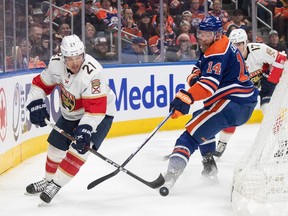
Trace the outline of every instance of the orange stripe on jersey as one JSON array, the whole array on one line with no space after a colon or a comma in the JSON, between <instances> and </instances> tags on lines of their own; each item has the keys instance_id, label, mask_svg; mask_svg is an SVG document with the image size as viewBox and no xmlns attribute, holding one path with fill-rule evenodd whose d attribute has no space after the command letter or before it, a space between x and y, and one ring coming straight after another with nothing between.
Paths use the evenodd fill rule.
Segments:
<instances>
[{"instance_id":1,"label":"orange stripe on jersey","mask_svg":"<svg viewBox=\"0 0 288 216\"><path fill-rule=\"evenodd\" d=\"M226 52L229 42L229 38L228 40L227 36L223 35L222 38L222 40L219 40L214 43L208 48L204 54L205 56L206 57L210 55L221 55Z\"/></svg>"},{"instance_id":2,"label":"orange stripe on jersey","mask_svg":"<svg viewBox=\"0 0 288 216\"><path fill-rule=\"evenodd\" d=\"M201 79L200 82L204 83L212 87L215 92L218 88L218 86L213 82L207 79Z\"/></svg>"},{"instance_id":3,"label":"orange stripe on jersey","mask_svg":"<svg viewBox=\"0 0 288 216\"><path fill-rule=\"evenodd\" d=\"M82 98L82 104L84 108L85 112L87 112L93 114L104 114L106 113L107 105L107 97L106 95L102 97L92 98Z\"/></svg>"},{"instance_id":4,"label":"orange stripe on jersey","mask_svg":"<svg viewBox=\"0 0 288 216\"><path fill-rule=\"evenodd\" d=\"M218 96L214 98L210 101L209 102L205 102L204 105L205 107L208 106L212 105L214 103L225 96L230 95L228 94L239 93L249 93L253 91L254 90L253 88L247 89L235 88L233 89L232 89L228 91L223 92L223 93L218 95Z\"/></svg>"},{"instance_id":5,"label":"orange stripe on jersey","mask_svg":"<svg viewBox=\"0 0 288 216\"><path fill-rule=\"evenodd\" d=\"M220 107L221 109L221 106L228 100L224 99L222 99L210 110L205 111L195 118L194 121L192 118L192 121L186 125L186 128L189 133L191 133L192 130L197 126L206 118L210 115L215 113Z\"/></svg>"},{"instance_id":6,"label":"orange stripe on jersey","mask_svg":"<svg viewBox=\"0 0 288 216\"><path fill-rule=\"evenodd\" d=\"M32 83L33 85L37 86L42 89L45 93L47 95L51 94L51 93L54 89L56 85L49 85L44 82L41 78L40 74L38 75L37 76L33 78Z\"/></svg>"},{"instance_id":7,"label":"orange stripe on jersey","mask_svg":"<svg viewBox=\"0 0 288 216\"><path fill-rule=\"evenodd\" d=\"M188 151L180 148L177 148L173 150L173 153L181 153L185 155L189 158L190 156Z\"/></svg>"},{"instance_id":8,"label":"orange stripe on jersey","mask_svg":"<svg viewBox=\"0 0 288 216\"><path fill-rule=\"evenodd\" d=\"M191 87L190 88L188 91L192 96L194 99L194 101L202 100L211 96L213 94L208 90L206 89L198 83L195 84Z\"/></svg>"},{"instance_id":9,"label":"orange stripe on jersey","mask_svg":"<svg viewBox=\"0 0 288 216\"><path fill-rule=\"evenodd\" d=\"M59 166L60 169L65 173L70 176L75 176L78 172L81 167L85 162L84 160L68 151L65 158L62 161Z\"/></svg>"}]
</instances>

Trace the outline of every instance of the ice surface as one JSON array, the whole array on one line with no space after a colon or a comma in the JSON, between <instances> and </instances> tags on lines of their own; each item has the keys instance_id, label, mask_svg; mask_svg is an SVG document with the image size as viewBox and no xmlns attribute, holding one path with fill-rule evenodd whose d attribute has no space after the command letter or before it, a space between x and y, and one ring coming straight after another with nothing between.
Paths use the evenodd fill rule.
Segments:
<instances>
[{"instance_id":1,"label":"ice surface","mask_svg":"<svg viewBox=\"0 0 288 216\"><path fill-rule=\"evenodd\" d=\"M232 216L232 210L230 198L233 170L236 163L245 152L248 147L253 144L259 124L239 126L229 143L225 152L221 158L216 160L219 171L218 178L220 183L215 183L206 179L201 176L202 166L200 154L198 150L191 156L190 161L184 172L177 181L167 197L160 196L157 189L152 189L134 179L123 172L90 190L86 189L87 185L92 181L115 170L112 166L94 155L90 155L87 161L78 174L71 182L61 189L49 205L38 207L40 200L38 196L30 196L24 195L25 189L28 184L43 178L46 153L36 156L24 162L12 170L0 176L0 216L63 216L67 215L72 216L76 215L95 216L173 216L186 215L205 216L209 215L218 216ZM151 181L157 178L160 172L165 173L169 161L163 161L163 156L168 154L172 151L175 141L182 132L182 130L175 131L157 132L154 136L137 154L128 164L125 168L146 180ZM106 139L98 152L121 165L145 140L149 134L143 134Z\"/></svg>"}]
</instances>

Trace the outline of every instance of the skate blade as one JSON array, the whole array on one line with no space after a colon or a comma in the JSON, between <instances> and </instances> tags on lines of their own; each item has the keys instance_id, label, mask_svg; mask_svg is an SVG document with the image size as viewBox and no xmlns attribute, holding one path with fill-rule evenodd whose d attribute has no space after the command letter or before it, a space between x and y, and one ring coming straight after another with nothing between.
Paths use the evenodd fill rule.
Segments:
<instances>
[{"instance_id":1,"label":"skate blade","mask_svg":"<svg viewBox=\"0 0 288 216\"><path fill-rule=\"evenodd\" d=\"M25 192L24 195L29 196L38 196L40 193L41 192L32 194L31 193Z\"/></svg>"},{"instance_id":2,"label":"skate blade","mask_svg":"<svg viewBox=\"0 0 288 216\"><path fill-rule=\"evenodd\" d=\"M202 175L202 177L206 180L208 181L206 182L215 183L213 184L218 184L219 182L218 176L216 175L207 175L209 176Z\"/></svg>"},{"instance_id":3,"label":"skate blade","mask_svg":"<svg viewBox=\"0 0 288 216\"><path fill-rule=\"evenodd\" d=\"M49 206L49 203L43 202L45 201L41 201L38 203L38 207L41 207L39 208L44 207L45 207Z\"/></svg>"}]
</instances>

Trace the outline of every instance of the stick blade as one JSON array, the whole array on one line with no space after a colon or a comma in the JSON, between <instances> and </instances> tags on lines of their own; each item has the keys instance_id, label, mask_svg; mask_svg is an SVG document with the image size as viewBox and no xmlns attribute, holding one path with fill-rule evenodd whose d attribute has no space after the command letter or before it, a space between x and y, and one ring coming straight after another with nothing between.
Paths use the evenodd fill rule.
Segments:
<instances>
[{"instance_id":1,"label":"stick blade","mask_svg":"<svg viewBox=\"0 0 288 216\"><path fill-rule=\"evenodd\" d=\"M105 181L110 178L118 174L120 171L118 168L117 170L116 170L113 172L100 178L93 181L89 184L88 183L87 190L89 190L93 188L104 181Z\"/></svg>"},{"instance_id":2,"label":"stick blade","mask_svg":"<svg viewBox=\"0 0 288 216\"><path fill-rule=\"evenodd\" d=\"M160 174L157 179L151 182L149 182L149 186L154 189L161 187L165 182L165 180L162 174L160 172Z\"/></svg>"}]
</instances>

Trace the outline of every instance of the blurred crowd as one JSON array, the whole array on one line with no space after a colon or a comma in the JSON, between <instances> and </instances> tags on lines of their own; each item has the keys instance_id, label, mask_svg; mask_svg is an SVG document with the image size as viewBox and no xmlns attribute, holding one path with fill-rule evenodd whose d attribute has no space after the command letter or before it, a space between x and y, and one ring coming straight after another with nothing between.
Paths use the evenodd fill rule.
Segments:
<instances>
[{"instance_id":1,"label":"blurred crowd","mask_svg":"<svg viewBox=\"0 0 288 216\"><path fill-rule=\"evenodd\" d=\"M127 63L162 62L189 61L198 59L200 52L197 42L196 31L199 23L207 13L221 18L224 32L228 36L231 31L236 28L244 28L249 36L249 41L264 42L275 49L281 51L287 51L286 41L288 33L287 23L288 15L288 1L264 0L258 2L273 12L274 29L270 31L268 42L257 36L253 41L252 34L251 19L248 7L251 1L247 0L238 0L240 7L229 12L222 9L223 1L228 4L230 0L164 0L161 9L159 0L122 0L120 4L115 0L84 0L84 13L85 21L82 21L82 1L76 0L53 0L52 12L47 1L30 1L28 7L28 17L24 18L26 13L25 1L18 1L16 5L17 18L16 27L16 45L11 42L11 46L6 49L6 64L8 69L16 65L16 69L42 67L49 62L50 56L60 52L59 46L63 37L73 33L83 38L82 29L85 29L85 40L86 52L94 57L101 63ZM10 18L13 12L13 8L9 8L9 4L5 3L6 38L12 38L14 27L13 22ZM265 11L258 10L258 15L266 22L270 21ZM52 25L52 43L50 39L51 35L50 28ZM120 30L121 43L118 39ZM159 15L163 10L163 18ZM84 22L85 28L82 28ZM28 28L26 24L28 20Z\"/></svg>"}]
</instances>

